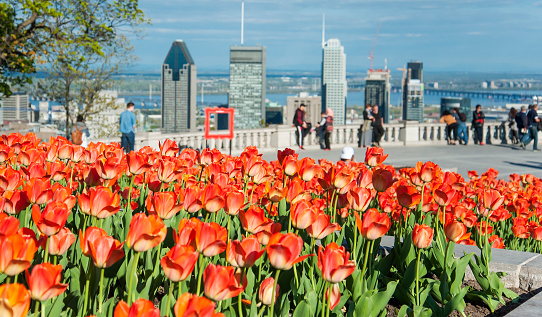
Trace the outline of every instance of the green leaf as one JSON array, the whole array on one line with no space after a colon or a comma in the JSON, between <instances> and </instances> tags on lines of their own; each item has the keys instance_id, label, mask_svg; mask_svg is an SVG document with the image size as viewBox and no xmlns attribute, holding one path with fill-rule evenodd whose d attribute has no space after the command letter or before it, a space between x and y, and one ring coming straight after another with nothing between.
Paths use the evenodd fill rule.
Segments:
<instances>
[{"instance_id":1,"label":"green leaf","mask_svg":"<svg viewBox=\"0 0 542 317\"><path fill-rule=\"evenodd\" d=\"M462 304L464 305L464 300L463 300L469 288L465 287L456 295L448 302L446 304L444 308L444 316L448 316Z\"/></svg>"},{"instance_id":2,"label":"green leaf","mask_svg":"<svg viewBox=\"0 0 542 317\"><path fill-rule=\"evenodd\" d=\"M314 314L311 314L311 306L305 301L301 301L297 307L295 309L293 315L293 317L299 317L310 316L314 316Z\"/></svg>"}]
</instances>

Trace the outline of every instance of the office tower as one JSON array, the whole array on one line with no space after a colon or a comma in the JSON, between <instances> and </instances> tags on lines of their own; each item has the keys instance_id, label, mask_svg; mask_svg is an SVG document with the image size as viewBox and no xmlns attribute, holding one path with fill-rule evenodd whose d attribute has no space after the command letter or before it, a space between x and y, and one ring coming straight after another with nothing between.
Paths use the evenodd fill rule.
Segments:
<instances>
[{"instance_id":1,"label":"office tower","mask_svg":"<svg viewBox=\"0 0 542 317\"><path fill-rule=\"evenodd\" d=\"M423 69L423 63L418 61L414 61L407 64L407 72L403 88L403 120L409 120L423 122L424 98Z\"/></svg>"},{"instance_id":2,"label":"office tower","mask_svg":"<svg viewBox=\"0 0 542 317\"><path fill-rule=\"evenodd\" d=\"M259 128L265 117L266 83L266 48L262 46L232 46L230 50L230 75L228 101L229 107L234 108L235 110L234 120L236 129L252 129Z\"/></svg>"},{"instance_id":3,"label":"office tower","mask_svg":"<svg viewBox=\"0 0 542 317\"><path fill-rule=\"evenodd\" d=\"M287 101L286 112L284 118L284 124L292 125L296 109L302 104L306 105L305 112L305 119L307 122L311 122L313 127L316 127L316 124L321 121L322 101L322 96L310 95L306 92L302 92L295 96L291 96L287 97Z\"/></svg>"},{"instance_id":4,"label":"office tower","mask_svg":"<svg viewBox=\"0 0 542 317\"><path fill-rule=\"evenodd\" d=\"M384 123L389 123L389 114L390 94L391 86L390 81L391 75L388 69L384 70L369 70L367 73L365 89L365 105L369 104L375 106L373 105L378 105L379 111L382 115Z\"/></svg>"},{"instance_id":5,"label":"office tower","mask_svg":"<svg viewBox=\"0 0 542 317\"><path fill-rule=\"evenodd\" d=\"M192 132L196 131L196 115L197 109L196 105L197 83L197 72L196 67L185 42L181 40L176 40L172 45L162 66L162 89L161 93L162 103L161 111L162 117L162 133L169 133Z\"/></svg>"},{"instance_id":6,"label":"office tower","mask_svg":"<svg viewBox=\"0 0 542 317\"><path fill-rule=\"evenodd\" d=\"M347 88L346 75L346 56L344 52L344 47L342 47L339 39L331 39L324 43L323 51L322 74L322 109L331 108L334 113L334 124L339 125L345 124Z\"/></svg>"},{"instance_id":7,"label":"office tower","mask_svg":"<svg viewBox=\"0 0 542 317\"><path fill-rule=\"evenodd\" d=\"M0 120L4 123L16 121L35 122L31 119L33 119L33 111L30 107L29 100L29 95L25 93L14 93L8 98L3 97L0 101Z\"/></svg>"},{"instance_id":8,"label":"office tower","mask_svg":"<svg viewBox=\"0 0 542 317\"><path fill-rule=\"evenodd\" d=\"M452 112L453 108L459 108L460 112L465 113L467 117L467 123L472 121L473 110L471 108L471 98L455 97L442 97L441 102L440 115L446 110Z\"/></svg>"}]
</instances>

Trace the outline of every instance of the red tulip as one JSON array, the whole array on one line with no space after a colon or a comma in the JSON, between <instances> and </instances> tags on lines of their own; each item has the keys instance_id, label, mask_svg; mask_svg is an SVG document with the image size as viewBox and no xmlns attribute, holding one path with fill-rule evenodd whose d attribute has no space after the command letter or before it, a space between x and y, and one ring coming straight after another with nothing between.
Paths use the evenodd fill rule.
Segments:
<instances>
[{"instance_id":1,"label":"red tulip","mask_svg":"<svg viewBox=\"0 0 542 317\"><path fill-rule=\"evenodd\" d=\"M23 188L26 193L29 200L32 204L42 205L51 201L54 193L51 189L51 183L49 179L43 178L33 178L26 182Z\"/></svg>"},{"instance_id":2,"label":"red tulip","mask_svg":"<svg viewBox=\"0 0 542 317\"><path fill-rule=\"evenodd\" d=\"M29 311L31 299L30 294L23 284L2 284L0 287L0 316L11 317L25 317Z\"/></svg>"},{"instance_id":3,"label":"red tulip","mask_svg":"<svg viewBox=\"0 0 542 317\"><path fill-rule=\"evenodd\" d=\"M233 216L238 214L240 209L245 205L245 196L242 192L236 191L232 191L227 193L225 201L225 209L228 214Z\"/></svg>"},{"instance_id":4,"label":"red tulip","mask_svg":"<svg viewBox=\"0 0 542 317\"><path fill-rule=\"evenodd\" d=\"M78 196L78 200L81 211L85 214L93 216L100 219L103 219L115 214L120 210L120 197L117 192L112 192L110 188L102 186L95 187L92 187Z\"/></svg>"},{"instance_id":5,"label":"red tulip","mask_svg":"<svg viewBox=\"0 0 542 317\"><path fill-rule=\"evenodd\" d=\"M201 195L199 189L195 186L191 186L193 187L187 187L185 190L185 194L184 198L183 207L187 212L191 213L195 213L202 209L202 204L200 199L199 199Z\"/></svg>"},{"instance_id":6,"label":"red tulip","mask_svg":"<svg viewBox=\"0 0 542 317\"><path fill-rule=\"evenodd\" d=\"M388 232L391 226L391 221L386 213L379 213L375 208L371 208L363 215L363 222L359 215L355 213L357 227L363 237L369 240L375 240L381 237Z\"/></svg>"},{"instance_id":7,"label":"red tulip","mask_svg":"<svg viewBox=\"0 0 542 317\"><path fill-rule=\"evenodd\" d=\"M27 196L25 192L20 190L12 190L4 192L3 196L4 200L4 204L3 211L9 214L15 215L19 214L22 210L27 208L30 203Z\"/></svg>"},{"instance_id":8,"label":"red tulip","mask_svg":"<svg viewBox=\"0 0 542 317\"><path fill-rule=\"evenodd\" d=\"M354 261L349 259L350 253L345 251L344 247L340 247L335 243L333 242L328 244L325 249L321 246L319 247L317 264L322 274L322 278L326 281L332 283L338 283L344 280L354 272L356 265Z\"/></svg>"},{"instance_id":9,"label":"red tulip","mask_svg":"<svg viewBox=\"0 0 542 317\"><path fill-rule=\"evenodd\" d=\"M95 166L98 174L102 179L107 180L113 180L117 178L124 170L124 166L118 162L117 157L111 157L104 161L98 160Z\"/></svg>"},{"instance_id":10,"label":"red tulip","mask_svg":"<svg viewBox=\"0 0 542 317\"><path fill-rule=\"evenodd\" d=\"M179 148L176 142L172 140L168 139L166 139L163 143L159 142L160 155L165 156L173 157L177 154L179 153Z\"/></svg>"},{"instance_id":11,"label":"red tulip","mask_svg":"<svg viewBox=\"0 0 542 317\"><path fill-rule=\"evenodd\" d=\"M326 297L326 301L329 299L330 303L330 305L329 309L332 310L339 304L341 298L340 289L338 284L332 284L329 289L326 293L325 295ZM329 297L331 294L331 298L330 300Z\"/></svg>"},{"instance_id":12,"label":"red tulip","mask_svg":"<svg viewBox=\"0 0 542 317\"><path fill-rule=\"evenodd\" d=\"M372 180L373 186L376 191L381 192L385 192L393 183L393 174L387 170L383 169L379 169L375 171L373 171Z\"/></svg>"},{"instance_id":13,"label":"red tulip","mask_svg":"<svg viewBox=\"0 0 542 317\"><path fill-rule=\"evenodd\" d=\"M177 179L181 174L178 169L174 161L168 161L161 159L159 162L157 172L157 176L159 180L163 183L170 183Z\"/></svg>"},{"instance_id":14,"label":"red tulip","mask_svg":"<svg viewBox=\"0 0 542 317\"><path fill-rule=\"evenodd\" d=\"M268 243L272 235L281 231L282 227L280 223L275 223L271 222L266 225L262 227L263 229L257 233L255 235L258 240L262 245L266 246Z\"/></svg>"},{"instance_id":15,"label":"red tulip","mask_svg":"<svg viewBox=\"0 0 542 317\"><path fill-rule=\"evenodd\" d=\"M260 244L257 238L253 237L247 237L241 241L233 240L229 242L226 251L226 259L230 265L241 268L252 267L257 260L262 256L266 249L262 249Z\"/></svg>"},{"instance_id":16,"label":"red tulip","mask_svg":"<svg viewBox=\"0 0 542 317\"><path fill-rule=\"evenodd\" d=\"M241 210L239 213L239 218L242 226L244 230L252 234L255 234L263 230L264 227L273 222L265 216L264 210L259 207L255 205L251 205L246 211Z\"/></svg>"},{"instance_id":17,"label":"red tulip","mask_svg":"<svg viewBox=\"0 0 542 317\"><path fill-rule=\"evenodd\" d=\"M196 249L195 241L196 233L199 229L201 221L197 218L193 218L189 219L184 218L179 222L178 233L174 235L174 242L179 245L186 246L191 246Z\"/></svg>"},{"instance_id":18,"label":"red tulip","mask_svg":"<svg viewBox=\"0 0 542 317\"><path fill-rule=\"evenodd\" d=\"M451 187L448 185L444 184L434 189L433 194L433 198L436 203L440 206L448 206L453 200L456 194L456 191Z\"/></svg>"},{"instance_id":19,"label":"red tulip","mask_svg":"<svg viewBox=\"0 0 542 317\"><path fill-rule=\"evenodd\" d=\"M435 177L436 177L438 169L438 165L435 164L431 162L425 162L421 167L418 173L419 177L423 182L427 183L432 182Z\"/></svg>"},{"instance_id":20,"label":"red tulip","mask_svg":"<svg viewBox=\"0 0 542 317\"><path fill-rule=\"evenodd\" d=\"M227 233L226 228L222 227L216 223L205 223L199 222L199 226L195 236L196 248L199 252L205 256L210 257L217 255L221 253L226 249Z\"/></svg>"},{"instance_id":21,"label":"red tulip","mask_svg":"<svg viewBox=\"0 0 542 317\"><path fill-rule=\"evenodd\" d=\"M288 270L292 268L294 264L302 261L310 255L306 255L299 257L303 247L303 240L298 236L292 233L283 234L281 233L275 233L270 239L267 245L267 252L271 265L277 269L284 270Z\"/></svg>"},{"instance_id":22,"label":"red tulip","mask_svg":"<svg viewBox=\"0 0 542 317\"><path fill-rule=\"evenodd\" d=\"M423 225L416 224L413 230L412 235L412 241L414 245L415 246L420 249L424 249L430 246L431 243L433 239L433 236L434 232L432 228L426 225L422 224Z\"/></svg>"},{"instance_id":23,"label":"red tulip","mask_svg":"<svg viewBox=\"0 0 542 317\"><path fill-rule=\"evenodd\" d=\"M53 265L49 263L42 263L33 267L31 275L26 270L26 279L29 285L31 298L35 300L42 301L48 300L61 294L67 289L68 284L60 284L62 267L61 265Z\"/></svg>"},{"instance_id":24,"label":"red tulip","mask_svg":"<svg viewBox=\"0 0 542 317\"><path fill-rule=\"evenodd\" d=\"M360 212L365 211L368 207L372 199L372 194L370 190L366 188L361 187L358 187L351 189L347 196L351 209Z\"/></svg>"},{"instance_id":25,"label":"red tulip","mask_svg":"<svg viewBox=\"0 0 542 317\"><path fill-rule=\"evenodd\" d=\"M284 199L287 193L287 188L283 188L281 184L277 181L269 191L268 196L270 201L275 202L279 202L283 199Z\"/></svg>"},{"instance_id":26,"label":"red tulip","mask_svg":"<svg viewBox=\"0 0 542 317\"><path fill-rule=\"evenodd\" d=\"M371 167L374 167L379 165L383 163L383 162L388 156L388 154L384 155L383 154L383 148L370 147L368 148L367 148L365 160L365 164Z\"/></svg>"},{"instance_id":27,"label":"red tulip","mask_svg":"<svg viewBox=\"0 0 542 317\"><path fill-rule=\"evenodd\" d=\"M279 294L279 286L277 283L275 290L275 296L273 297L274 278L270 277L264 280L263 280L261 284L260 283L259 294L258 292L260 302L265 305L269 306L273 304L273 299L277 299Z\"/></svg>"},{"instance_id":28,"label":"red tulip","mask_svg":"<svg viewBox=\"0 0 542 317\"><path fill-rule=\"evenodd\" d=\"M123 300L120 301L115 308L113 317L160 317L160 313L159 309L154 307L154 305L151 301L144 299L138 299L130 306Z\"/></svg>"},{"instance_id":29,"label":"red tulip","mask_svg":"<svg viewBox=\"0 0 542 317\"><path fill-rule=\"evenodd\" d=\"M133 175L139 175L144 173L152 166L149 162L149 158L147 154L132 151L126 155L127 165L128 171Z\"/></svg>"},{"instance_id":30,"label":"red tulip","mask_svg":"<svg viewBox=\"0 0 542 317\"><path fill-rule=\"evenodd\" d=\"M76 238L74 234L67 228L62 228L57 234L50 236L49 243L49 247L48 251L50 255L60 255L64 254L71 245L75 242Z\"/></svg>"},{"instance_id":31,"label":"red tulip","mask_svg":"<svg viewBox=\"0 0 542 317\"><path fill-rule=\"evenodd\" d=\"M175 305L174 310L176 317L190 317L194 316L209 317L224 317L223 313L215 313L215 303L208 299L204 297L200 297L196 295L188 293L183 293L178 299Z\"/></svg>"},{"instance_id":32,"label":"red tulip","mask_svg":"<svg viewBox=\"0 0 542 317\"><path fill-rule=\"evenodd\" d=\"M503 196L496 190L493 189L483 190L483 199L482 197L484 207L487 209L492 211L497 209L501 206L504 201L504 196Z\"/></svg>"},{"instance_id":33,"label":"red tulip","mask_svg":"<svg viewBox=\"0 0 542 317\"><path fill-rule=\"evenodd\" d=\"M35 238L25 236L19 233L17 233L7 236L0 236L0 272L10 276L14 276L29 268L36 252L38 248L36 244Z\"/></svg>"},{"instance_id":34,"label":"red tulip","mask_svg":"<svg viewBox=\"0 0 542 317\"><path fill-rule=\"evenodd\" d=\"M160 262L163 269L165 276L173 282L177 282L186 280L191 274L198 259L199 255L192 246L186 246L176 245L172 248L171 248L161 260Z\"/></svg>"},{"instance_id":35,"label":"red tulip","mask_svg":"<svg viewBox=\"0 0 542 317\"><path fill-rule=\"evenodd\" d=\"M470 233L467 233L467 229L465 225L462 223L454 219L450 221L445 224L444 228L445 234L448 239L457 243L462 240L466 240L470 238Z\"/></svg>"},{"instance_id":36,"label":"red tulip","mask_svg":"<svg viewBox=\"0 0 542 317\"><path fill-rule=\"evenodd\" d=\"M294 205L291 209L290 213L292 224L295 228L303 230L313 224L316 220L319 214L318 210L316 206L309 206L306 200L302 200Z\"/></svg>"},{"instance_id":37,"label":"red tulip","mask_svg":"<svg viewBox=\"0 0 542 317\"><path fill-rule=\"evenodd\" d=\"M75 205L77 201L76 197L72 195L72 192L70 188L58 186L60 184L56 183L53 187L54 193L52 200L52 201L57 202L61 202L65 203L68 209L68 210L72 210Z\"/></svg>"},{"instance_id":38,"label":"red tulip","mask_svg":"<svg viewBox=\"0 0 542 317\"><path fill-rule=\"evenodd\" d=\"M92 256L90 246L89 244L92 243L99 238L106 237L107 233L103 229L96 227L88 227L83 235L82 231L80 229L79 231L80 245L82 252L85 256L90 257Z\"/></svg>"},{"instance_id":39,"label":"red tulip","mask_svg":"<svg viewBox=\"0 0 542 317\"><path fill-rule=\"evenodd\" d=\"M167 233L167 229L162 220L155 215L146 216L144 213L138 213L132 217L126 241L128 247L137 252L143 252L153 248L162 242L165 238Z\"/></svg>"},{"instance_id":40,"label":"red tulip","mask_svg":"<svg viewBox=\"0 0 542 317\"><path fill-rule=\"evenodd\" d=\"M32 218L38 229L41 233L47 236L51 236L59 232L62 227L64 226L70 213L65 204L61 202L52 202L47 205L42 212L38 205L32 205Z\"/></svg>"},{"instance_id":41,"label":"red tulip","mask_svg":"<svg viewBox=\"0 0 542 317\"><path fill-rule=\"evenodd\" d=\"M203 209L209 212L213 213L218 211L225 206L225 200L221 193L223 193L221 189L218 185L214 184L210 184L205 188L201 194L201 199Z\"/></svg>"},{"instance_id":42,"label":"red tulip","mask_svg":"<svg viewBox=\"0 0 542 317\"><path fill-rule=\"evenodd\" d=\"M314 159L310 158L302 158L299 164L300 165L298 174L304 182L309 182L316 176L320 173L321 169L320 165L315 164Z\"/></svg>"},{"instance_id":43,"label":"red tulip","mask_svg":"<svg viewBox=\"0 0 542 317\"><path fill-rule=\"evenodd\" d=\"M282 165L283 170L285 175L290 176L294 176L298 171L299 167L297 159L297 157L292 157L294 156L290 155L283 160Z\"/></svg>"},{"instance_id":44,"label":"red tulip","mask_svg":"<svg viewBox=\"0 0 542 317\"><path fill-rule=\"evenodd\" d=\"M504 249L505 247L504 243L502 238L496 235L492 235L489 239L488 243L489 242L492 248Z\"/></svg>"},{"instance_id":45,"label":"red tulip","mask_svg":"<svg viewBox=\"0 0 542 317\"><path fill-rule=\"evenodd\" d=\"M169 219L178 213L182 209L182 205L177 205L177 196L175 192L158 192L154 193L149 193L147 201L146 207L150 214L154 214L163 219Z\"/></svg>"},{"instance_id":46,"label":"red tulip","mask_svg":"<svg viewBox=\"0 0 542 317\"><path fill-rule=\"evenodd\" d=\"M339 231L341 229L339 225L335 223L330 223L330 216L322 213L317 216L317 218L310 226L306 228L308 235L312 238L321 240L327 236L335 231Z\"/></svg>"},{"instance_id":47,"label":"red tulip","mask_svg":"<svg viewBox=\"0 0 542 317\"><path fill-rule=\"evenodd\" d=\"M421 196L415 188L411 186L399 185L396 190L396 193L398 202L401 206L409 209L419 204L421 200Z\"/></svg>"},{"instance_id":48,"label":"red tulip","mask_svg":"<svg viewBox=\"0 0 542 317\"><path fill-rule=\"evenodd\" d=\"M4 213L0 213L0 236L7 236L18 233L17 232L20 224L18 219L9 215Z\"/></svg>"},{"instance_id":49,"label":"red tulip","mask_svg":"<svg viewBox=\"0 0 542 317\"><path fill-rule=\"evenodd\" d=\"M204 288L204 292L206 297L214 301L219 301L234 297L240 294L244 290L246 283L240 281L240 273L235 273L233 267L227 267L216 265L210 263L205 270L203 274Z\"/></svg>"},{"instance_id":50,"label":"red tulip","mask_svg":"<svg viewBox=\"0 0 542 317\"><path fill-rule=\"evenodd\" d=\"M91 256L94 262L94 265L99 268L107 268L111 266L118 261L124 257L124 250L122 249L124 242L122 243L115 239L109 236L104 236L102 237L97 237L95 240L87 242L90 249Z\"/></svg>"},{"instance_id":51,"label":"red tulip","mask_svg":"<svg viewBox=\"0 0 542 317\"><path fill-rule=\"evenodd\" d=\"M341 189L343 188L352 182L354 177L352 172L347 168L343 168L337 172L333 180L333 184L336 189Z\"/></svg>"}]
</instances>

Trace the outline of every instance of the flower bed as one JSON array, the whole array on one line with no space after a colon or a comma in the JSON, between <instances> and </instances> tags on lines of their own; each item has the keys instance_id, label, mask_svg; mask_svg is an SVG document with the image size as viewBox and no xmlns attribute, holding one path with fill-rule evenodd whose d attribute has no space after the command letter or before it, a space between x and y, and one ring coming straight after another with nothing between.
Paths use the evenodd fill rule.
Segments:
<instances>
[{"instance_id":1,"label":"flower bed","mask_svg":"<svg viewBox=\"0 0 542 317\"><path fill-rule=\"evenodd\" d=\"M174 142L166 139L158 152L148 147L125 155L118 144L92 144L87 148L75 145L60 137L42 143L34 134L2 136L0 147L0 273L0 316L26 316L32 304L34 315L54 316L187 316L380 316L391 298L400 307L397 316L444 316L463 311L469 301L482 301L491 310L517 295L505 288L498 273L488 271L492 247L540 252L542 206L540 200L542 189L540 180L530 175L511 175L509 182L496 179L497 171L490 169L480 176L471 171L468 181L456 173L444 172L430 161L399 170L387 165L382 149L369 148L363 163L332 162L307 158L299 160L293 150L279 151L275 161L264 162L255 147L249 147L238 157L227 156L215 150L179 150ZM481 255L467 254L455 259L453 246L458 243L476 245L481 249ZM378 251L382 235L395 236L395 246L388 255ZM462 283L468 266L473 272L479 287L469 287Z\"/></svg>"}]
</instances>

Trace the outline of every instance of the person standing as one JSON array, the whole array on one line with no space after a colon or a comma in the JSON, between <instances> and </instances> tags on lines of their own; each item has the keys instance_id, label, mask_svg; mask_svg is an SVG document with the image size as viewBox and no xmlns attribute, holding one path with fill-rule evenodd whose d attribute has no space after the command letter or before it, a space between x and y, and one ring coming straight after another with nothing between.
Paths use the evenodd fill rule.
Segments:
<instances>
[{"instance_id":1,"label":"person standing","mask_svg":"<svg viewBox=\"0 0 542 317\"><path fill-rule=\"evenodd\" d=\"M527 130L527 126L526 107L521 105L520 112L516 115L515 119L517 126L519 137L520 142L528 131Z\"/></svg>"},{"instance_id":2,"label":"person standing","mask_svg":"<svg viewBox=\"0 0 542 317\"><path fill-rule=\"evenodd\" d=\"M524 150L531 140L533 140L533 151L536 152L541 151L537 148L538 138L538 122L540 122L538 115L538 105L534 104L527 114L527 128L528 132L523 138L520 145Z\"/></svg>"},{"instance_id":3,"label":"person standing","mask_svg":"<svg viewBox=\"0 0 542 317\"><path fill-rule=\"evenodd\" d=\"M457 127L458 125L456 119L451 114L449 110L445 110L442 115L440 119L441 124L442 123L446 123L447 137L448 145L456 145L457 135ZM453 134L453 139L452 136L452 132Z\"/></svg>"},{"instance_id":4,"label":"person standing","mask_svg":"<svg viewBox=\"0 0 542 317\"><path fill-rule=\"evenodd\" d=\"M344 147L341 154L341 161L345 162L347 164L351 162L355 162L354 153L354 149L351 147L347 147Z\"/></svg>"},{"instance_id":5,"label":"person standing","mask_svg":"<svg viewBox=\"0 0 542 317\"><path fill-rule=\"evenodd\" d=\"M513 144L515 144L519 143L518 126L516 121L516 117L518 113L518 112L513 106L510 110L508 117L508 125L510 129L510 138Z\"/></svg>"},{"instance_id":6,"label":"person standing","mask_svg":"<svg viewBox=\"0 0 542 317\"><path fill-rule=\"evenodd\" d=\"M317 127L316 130L318 131L319 143L321 149L325 149L324 131L326 119L326 113L327 112L323 111L321 113L321 120L317 123Z\"/></svg>"},{"instance_id":7,"label":"person standing","mask_svg":"<svg viewBox=\"0 0 542 317\"><path fill-rule=\"evenodd\" d=\"M324 135L325 151L330 151L330 140L331 134L333 130L333 122L334 120L333 111L331 108L327 108L326 111L326 115L325 122L323 130L324 131Z\"/></svg>"},{"instance_id":8,"label":"person standing","mask_svg":"<svg viewBox=\"0 0 542 317\"><path fill-rule=\"evenodd\" d=\"M465 146L466 145L468 144L468 138L467 127L465 123L467 120L466 114L461 112L460 112L459 108L455 107L457 108L453 108L453 114L452 114L456 120L458 124L457 129L457 138L455 139L459 138L460 144L462 140Z\"/></svg>"},{"instance_id":9,"label":"person standing","mask_svg":"<svg viewBox=\"0 0 542 317\"><path fill-rule=\"evenodd\" d=\"M373 133L373 146L380 147L380 140L384 133L383 124L383 118L381 114L378 110L378 106L374 105L372 109L373 123L372 121Z\"/></svg>"},{"instance_id":10,"label":"person standing","mask_svg":"<svg viewBox=\"0 0 542 317\"><path fill-rule=\"evenodd\" d=\"M472 126L474 130L474 140L475 144L484 145L483 138L483 134L484 136L483 130L485 115L481 110L482 107L479 103L476 107L475 111L473 113L473 117Z\"/></svg>"},{"instance_id":11,"label":"person standing","mask_svg":"<svg viewBox=\"0 0 542 317\"><path fill-rule=\"evenodd\" d=\"M302 103L296 111L294 117L293 122L296 129L296 141L301 150L304 150L303 143L304 136L304 131L307 127L307 124L305 118L305 112L306 106Z\"/></svg>"},{"instance_id":12,"label":"person standing","mask_svg":"<svg viewBox=\"0 0 542 317\"><path fill-rule=\"evenodd\" d=\"M135 140L135 136L136 118L134 112L135 107L133 102L129 102L125 111L121 113L119 122L120 126L119 130L122 134L121 139L121 146L124 150L125 153L130 153L128 152L134 151Z\"/></svg>"},{"instance_id":13,"label":"person standing","mask_svg":"<svg viewBox=\"0 0 542 317\"><path fill-rule=\"evenodd\" d=\"M88 138L90 137L90 133L88 128L86 124L84 123L84 119L82 115L77 115L76 122L72 127L72 141L74 144L81 145L81 146L86 148L88 145ZM79 135L81 139L76 142L76 141L74 137L75 135Z\"/></svg>"},{"instance_id":14,"label":"person standing","mask_svg":"<svg viewBox=\"0 0 542 317\"><path fill-rule=\"evenodd\" d=\"M374 120L374 118L372 115L372 106L369 104L367 104L365 109L363 113L363 123L361 127L361 146L364 147L371 146L373 134L372 124Z\"/></svg>"}]
</instances>

